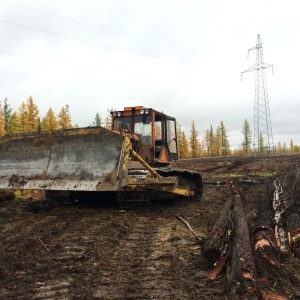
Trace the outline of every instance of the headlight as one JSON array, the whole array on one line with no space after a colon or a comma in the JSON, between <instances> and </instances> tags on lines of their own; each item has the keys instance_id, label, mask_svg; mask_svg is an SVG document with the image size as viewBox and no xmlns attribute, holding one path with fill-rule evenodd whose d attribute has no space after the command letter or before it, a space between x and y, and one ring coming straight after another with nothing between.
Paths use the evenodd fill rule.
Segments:
<instances>
[{"instance_id":1,"label":"headlight","mask_svg":"<svg viewBox=\"0 0 300 300\"><path fill-rule=\"evenodd\" d=\"M145 114L149 114L149 109L145 109Z\"/></svg>"},{"instance_id":2,"label":"headlight","mask_svg":"<svg viewBox=\"0 0 300 300\"><path fill-rule=\"evenodd\" d=\"M122 115L121 112L117 112L117 116L120 117Z\"/></svg>"},{"instance_id":3,"label":"headlight","mask_svg":"<svg viewBox=\"0 0 300 300\"><path fill-rule=\"evenodd\" d=\"M144 110L143 108L140 112L140 114L144 114Z\"/></svg>"},{"instance_id":4,"label":"headlight","mask_svg":"<svg viewBox=\"0 0 300 300\"><path fill-rule=\"evenodd\" d=\"M113 116L116 117L117 113L115 112L113 112Z\"/></svg>"}]
</instances>

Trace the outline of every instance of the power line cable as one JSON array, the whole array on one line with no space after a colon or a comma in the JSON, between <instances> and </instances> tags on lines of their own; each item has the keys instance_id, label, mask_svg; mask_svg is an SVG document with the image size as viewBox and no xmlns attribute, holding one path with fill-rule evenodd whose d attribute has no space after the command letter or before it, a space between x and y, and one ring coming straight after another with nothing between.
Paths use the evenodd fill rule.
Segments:
<instances>
[{"instance_id":1,"label":"power line cable","mask_svg":"<svg viewBox=\"0 0 300 300\"><path fill-rule=\"evenodd\" d=\"M12 5L44 14L48 15L65 20L83 25L94 28L106 31L125 36L132 38L138 39L149 42L167 46L196 52L203 52L203 51L191 48L184 47L172 44L166 43L161 42L139 36L133 35L118 31L106 28L91 24L76 20L57 15L52 13L43 11L25 6L8 1L2 0L0 0L1 2Z\"/></svg>"},{"instance_id":2,"label":"power line cable","mask_svg":"<svg viewBox=\"0 0 300 300\"><path fill-rule=\"evenodd\" d=\"M192 65L199 66L198 64L191 63L182 61L165 58L149 54L146 54L141 52L133 51L116 47L108 45L90 41L62 34L52 32L45 30L39 29L32 27L4 20L0 20L0 22L6 23L12 25L20 27L41 32L58 36L78 41L91 44L108 48L120 51L146 56L163 60L171 61L174 62L179 63Z\"/></svg>"},{"instance_id":3,"label":"power line cable","mask_svg":"<svg viewBox=\"0 0 300 300\"><path fill-rule=\"evenodd\" d=\"M109 68L106 68L98 66L87 65L76 63L62 61L46 58L31 56L15 53L3 51L0 50L0 54L2 54L20 57L44 61L48 62L52 62L62 64L74 66L87 68L94 69L98 69L115 72L126 73L138 75L155 76L155 77L159 76L160 77L178 79L189 80L193 80L196 78L188 78L182 77L170 76L158 74L143 73L130 71L125 70L121 70Z\"/></svg>"}]
</instances>

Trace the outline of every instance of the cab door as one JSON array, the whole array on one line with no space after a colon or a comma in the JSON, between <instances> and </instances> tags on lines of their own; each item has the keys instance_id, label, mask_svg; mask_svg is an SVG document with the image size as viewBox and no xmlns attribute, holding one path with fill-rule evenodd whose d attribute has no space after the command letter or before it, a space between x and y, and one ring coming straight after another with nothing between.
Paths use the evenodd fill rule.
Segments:
<instances>
[{"instance_id":1,"label":"cab door","mask_svg":"<svg viewBox=\"0 0 300 300\"><path fill-rule=\"evenodd\" d=\"M156 113L155 115L154 138L155 136L154 143L154 153L155 159L161 162L165 162L167 163L174 160L177 160L177 146L176 127L176 123L175 119L162 115Z\"/></svg>"}]
</instances>

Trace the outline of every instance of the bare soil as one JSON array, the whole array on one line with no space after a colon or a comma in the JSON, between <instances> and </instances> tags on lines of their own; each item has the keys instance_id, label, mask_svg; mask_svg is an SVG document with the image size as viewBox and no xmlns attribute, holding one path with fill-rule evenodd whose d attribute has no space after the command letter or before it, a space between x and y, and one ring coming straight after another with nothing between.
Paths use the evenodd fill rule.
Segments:
<instances>
[{"instance_id":1,"label":"bare soil","mask_svg":"<svg viewBox=\"0 0 300 300\"><path fill-rule=\"evenodd\" d=\"M108 205L103 202L68 206L59 206L47 201L14 200L4 193L0 199L0 299L156 299L247 299L258 299L257 295L242 291L233 293L225 270L214 280L206 279L213 266L203 258L202 246L185 224L177 218L180 214L204 240L208 236L225 200L233 196L226 183L233 182L242 197L250 233L252 238L260 202L269 192L275 174L291 171L300 161L300 155L272 157L235 157L205 158L177 162L174 166L200 171L203 175L204 190L200 201L178 199L171 203L157 203L147 207L139 207L129 210L123 210L115 205ZM257 262L257 271L267 277L269 285L261 288L286 297L280 299L300 299L300 286L271 268L262 268ZM295 257L286 257L281 262L284 266L300 278L300 261Z\"/></svg>"}]
</instances>

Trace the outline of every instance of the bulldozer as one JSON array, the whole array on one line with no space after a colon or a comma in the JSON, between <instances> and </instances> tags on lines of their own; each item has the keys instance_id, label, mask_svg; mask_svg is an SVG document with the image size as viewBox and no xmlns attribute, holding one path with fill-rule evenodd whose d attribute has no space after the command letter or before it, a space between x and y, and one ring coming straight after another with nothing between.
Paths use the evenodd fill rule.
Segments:
<instances>
[{"instance_id":1,"label":"bulldozer","mask_svg":"<svg viewBox=\"0 0 300 300\"><path fill-rule=\"evenodd\" d=\"M95 197L100 199L104 195L113 195L119 204L124 207L146 202L179 197L190 198L200 198L202 191L202 179L199 172L172 168L172 163L178 159L177 144L176 119L154 109L141 106L125 107L123 111L111 111L111 128L95 127L74 128L62 130L7 134L0 139L0 189L11 190L42 190L48 200L54 200L63 203L72 203L84 198Z\"/></svg>"}]
</instances>

